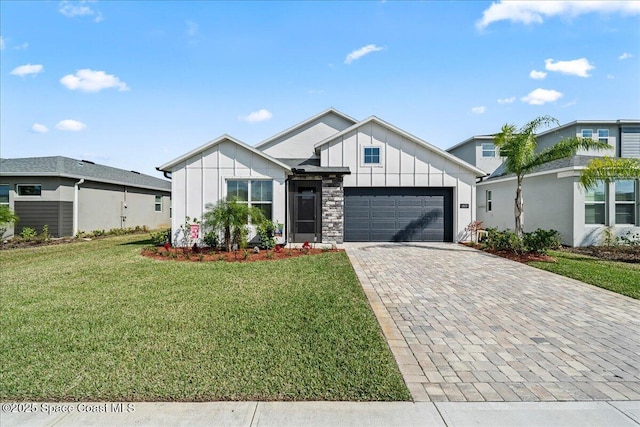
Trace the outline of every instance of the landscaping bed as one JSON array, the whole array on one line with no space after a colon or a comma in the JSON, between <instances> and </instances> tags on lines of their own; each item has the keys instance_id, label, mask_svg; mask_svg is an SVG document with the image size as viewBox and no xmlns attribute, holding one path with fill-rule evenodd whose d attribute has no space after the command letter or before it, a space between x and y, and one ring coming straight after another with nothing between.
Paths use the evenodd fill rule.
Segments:
<instances>
[{"instance_id":1,"label":"landscaping bed","mask_svg":"<svg viewBox=\"0 0 640 427\"><path fill-rule=\"evenodd\" d=\"M252 249L233 251L229 252L206 248L197 248L157 247L144 247L141 252L143 256L159 260L191 261L196 262L226 261L229 262L244 262L263 261L280 260L302 256L326 253L345 252L340 249L316 248L286 248L278 247L278 249L260 250L256 252Z\"/></svg>"},{"instance_id":2,"label":"landscaping bed","mask_svg":"<svg viewBox=\"0 0 640 427\"><path fill-rule=\"evenodd\" d=\"M580 247L573 247L575 248L567 247L563 248L562 251L577 254L586 255L604 260L613 261L633 263L640 263L640 246L625 246L620 245L616 246L602 246Z\"/></svg>"}]
</instances>

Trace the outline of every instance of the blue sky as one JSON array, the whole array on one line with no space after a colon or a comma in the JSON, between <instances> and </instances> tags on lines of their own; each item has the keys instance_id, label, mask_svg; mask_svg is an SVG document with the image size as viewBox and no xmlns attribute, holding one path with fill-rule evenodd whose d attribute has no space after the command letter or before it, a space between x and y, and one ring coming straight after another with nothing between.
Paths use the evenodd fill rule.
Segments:
<instances>
[{"instance_id":1,"label":"blue sky","mask_svg":"<svg viewBox=\"0 0 640 427\"><path fill-rule=\"evenodd\" d=\"M565 123L574 120L640 118L640 2L395 2L190 2L62 1L32 2L0 1L1 26L0 105L0 154L4 157L63 155L160 176L154 168L225 133L253 145L331 106L359 120L375 115L439 147L447 148L475 134L494 133L505 123L521 124L546 113Z\"/></svg>"}]
</instances>

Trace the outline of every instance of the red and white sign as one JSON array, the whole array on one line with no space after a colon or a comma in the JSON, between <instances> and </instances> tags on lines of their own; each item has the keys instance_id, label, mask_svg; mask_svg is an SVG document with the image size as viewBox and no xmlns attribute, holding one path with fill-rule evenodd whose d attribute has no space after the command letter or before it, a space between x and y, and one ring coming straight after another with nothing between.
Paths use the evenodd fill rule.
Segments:
<instances>
[{"instance_id":1,"label":"red and white sign","mask_svg":"<svg viewBox=\"0 0 640 427\"><path fill-rule=\"evenodd\" d=\"M197 239L199 236L199 225L197 224L191 224L190 227L190 231L191 239Z\"/></svg>"}]
</instances>

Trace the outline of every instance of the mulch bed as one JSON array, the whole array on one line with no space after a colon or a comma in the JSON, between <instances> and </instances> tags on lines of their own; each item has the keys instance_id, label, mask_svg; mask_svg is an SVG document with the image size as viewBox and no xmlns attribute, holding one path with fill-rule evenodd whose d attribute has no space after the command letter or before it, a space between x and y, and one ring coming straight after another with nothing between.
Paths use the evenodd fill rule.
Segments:
<instances>
[{"instance_id":1,"label":"mulch bed","mask_svg":"<svg viewBox=\"0 0 640 427\"><path fill-rule=\"evenodd\" d=\"M640 263L640 246L594 246L590 247L575 247L573 248L569 247L561 249L564 251L577 254L586 255L605 260L632 263Z\"/></svg>"},{"instance_id":2,"label":"mulch bed","mask_svg":"<svg viewBox=\"0 0 640 427\"><path fill-rule=\"evenodd\" d=\"M556 258L547 255L531 253L523 253L521 254L508 251L498 251L486 249L484 251L495 255L515 261L523 263L536 262L557 262Z\"/></svg>"},{"instance_id":3,"label":"mulch bed","mask_svg":"<svg viewBox=\"0 0 640 427\"><path fill-rule=\"evenodd\" d=\"M207 248L201 248L195 253L191 248L187 249L171 247L167 249L162 247L152 249L146 248L141 251L143 256L158 260L169 261L180 261L203 262L217 261L242 262L269 261L330 252L342 252L342 249L326 249L310 248L312 249L283 248L279 251L273 250L261 250L256 254L253 249L239 250L235 252L231 252L211 250Z\"/></svg>"}]
</instances>

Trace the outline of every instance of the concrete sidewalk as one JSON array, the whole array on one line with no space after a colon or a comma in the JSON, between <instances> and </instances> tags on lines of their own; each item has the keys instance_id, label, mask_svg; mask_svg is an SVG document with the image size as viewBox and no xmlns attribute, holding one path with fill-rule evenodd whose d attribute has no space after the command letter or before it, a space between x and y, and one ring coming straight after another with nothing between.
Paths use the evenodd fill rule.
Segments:
<instances>
[{"instance_id":1,"label":"concrete sidewalk","mask_svg":"<svg viewBox=\"0 0 640 427\"><path fill-rule=\"evenodd\" d=\"M0 421L1 426L146 426L275 426L279 427L296 426L446 426L451 427L474 426L498 427L502 426L545 427L597 426L608 427L640 427L640 401L601 401L597 402L408 402L254 402L158 403L113 404L109 403L44 403L26 404L34 413L7 412L7 403L3 403ZM46 410L64 408L70 412L46 414Z\"/></svg>"}]
</instances>

